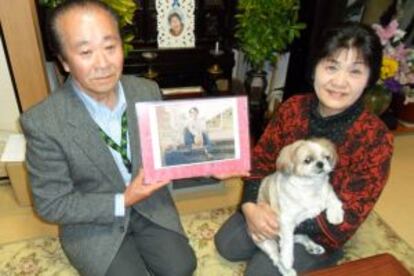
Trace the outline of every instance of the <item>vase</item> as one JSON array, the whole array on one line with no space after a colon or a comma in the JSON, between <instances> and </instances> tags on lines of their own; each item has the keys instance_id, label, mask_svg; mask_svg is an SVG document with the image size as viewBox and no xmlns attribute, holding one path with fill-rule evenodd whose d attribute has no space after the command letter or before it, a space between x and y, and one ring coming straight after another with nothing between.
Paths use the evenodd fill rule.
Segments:
<instances>
[{"instance_id":1,"label":"vase","mask_svg":"<svg viewBox=\"0 0 414 276\"><path fill-rule=\"evenodd\" d=\"M392 99L392 92L389 90L381 86L374 86L366 91L363 97L365 106L368 110L378 116L379 116L385 112L389 107L391 103Z\"/></svg>"},{"instance_id":2,"label":"vase","mask_svg":"<svg viewBox=\"0 0 414 276\"><path fill-rule=\"evenodd\" d=\"M265 91L267 87L267 75L265 71L259 70L251 70L246 73L246 77L244 83L246 93L248 97L250 126L251 135L252 135L254 139L258 139L263 131L264 125L264 117L266 109L266 96Z\"/></svg>"},{"instance_id":3,"label":"vase","mask_svg":"<svg viewBox=\"0 0 414 276\"><path fill-rule=\"evenodd\" d=\"M401 94L398 94L394 97L393 102L393 107L395 111L396 116L400 121L410 123L414 123L414 104L413 102L405 103L405 95Z\"/></svg>"}]
</instances>

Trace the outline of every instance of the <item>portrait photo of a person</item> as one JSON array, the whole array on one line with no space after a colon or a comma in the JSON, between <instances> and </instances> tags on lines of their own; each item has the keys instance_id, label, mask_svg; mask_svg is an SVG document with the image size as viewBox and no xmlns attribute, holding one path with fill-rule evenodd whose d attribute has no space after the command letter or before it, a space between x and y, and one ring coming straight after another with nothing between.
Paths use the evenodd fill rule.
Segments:
<instances>
[{"instance_id":1,"label":"portrait photo of a person","mask_svg":"<svg viewBox=\"0 0 414 276\"><path fill-rule=\"evenodd\" d=\"M150 104L148 108L153 116L151 120L154 126L150 132L152 144L144 147L154 148L151 153L154 157L154 168L184 165L192 165L207 162L215 162L221 160L228 160L236 158L238 155L235 142L238 137L235 116L237 110L233 99L228 99L220 101L207 101L205 100L201 103L194 103L194 101L172 101L161 105L156 103Z\"/></svg>"},{"instance_id":2,"label":"portrait photo of a person","mask_svg":"<svg viewBox=\"0 0 414 276\"><path fill-rule=\"evenodd\" d=\"M194 10L195 4L195 0L187 0L183 1L177 0L172 1L156 1L157 19L157 43L159 48L191 48L195 47L195 35L194 31L195 23L195 15Z\"/></svg>"},{"instance_id":3,"label":"portrait photo of a person","mask_svg":"<svg viewBox=\"0 0 414 276\"><path fill-rule=\"evenodd\" d=\"M181 17L178 12L172 12L168 17L168 21L169 31L172 36L179 36L182 34L184 27L182 15Z\"/></svg>"},{"instance_id":4,"label":"portrait photo of a person","mask_svg":"<svg viewBox=\"0 0 414 276\"><path fill-rule=\"evenodd\" d=\"M189 118L186 126L184 129L184 142L187 147L192 148L202 148L207 158L211 159L212 157L211 152L210 154L211 148L211 142L209 136L207 132L206 122L199 117L199 111L197 107L192 107L188 113Z\"/></svg>"}]
</instances>

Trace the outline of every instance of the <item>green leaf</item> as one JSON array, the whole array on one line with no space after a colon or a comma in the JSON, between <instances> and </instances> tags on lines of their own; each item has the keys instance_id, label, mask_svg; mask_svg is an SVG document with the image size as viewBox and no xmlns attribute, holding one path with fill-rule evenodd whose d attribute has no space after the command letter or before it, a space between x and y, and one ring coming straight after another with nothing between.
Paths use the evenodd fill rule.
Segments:
<instances>
[{"instance_id":1,"label":"green leaf","mask_svg":"<svg viewBox=\"0 0 414 276\"><path fill-rule=\"evenodd\" d=\"M238 3L238 11L235 17L237 21L235 37L237 38L242 51L245 53L248 60L254 67L262 65L266 60L274 60L278 58L275 54L286 50L286 48L295 38L299 36L299 31L306 27L304 23L297 22L299 6L299 0L240 0Z\"/></svg>"}]
</instances>

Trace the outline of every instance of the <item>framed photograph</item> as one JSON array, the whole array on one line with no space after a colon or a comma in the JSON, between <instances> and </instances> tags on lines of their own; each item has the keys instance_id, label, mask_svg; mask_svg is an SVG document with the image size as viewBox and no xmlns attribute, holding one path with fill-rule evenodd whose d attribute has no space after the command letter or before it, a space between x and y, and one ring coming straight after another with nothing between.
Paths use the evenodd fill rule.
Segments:
<instances>
[{"instance_id":1,"label":"framed photograph","mask_svg":"<svg viewBox=\"0 0 414 276\"><path fill-rule=\"evenodd\" d=\"M146 102L136 103L136 108L140 133L140 139L145 181L149 183L160 180L170 180L211 175L250 170L250 146L247 109L247 98L243 96L227 97L203 99L172 100L168 101Z\"/></svg>"},{"instance_id":2,"label":"framed photograph","mask_svg":"<svg viewBox=\"0 0 414 276\"><path fill-rule=\"evenodd\" d=\"M195 0L156 0L157 20L157 40L159 48L191 48L195 46L194 23L194 18Z\"/></svg>"}]
</instances>

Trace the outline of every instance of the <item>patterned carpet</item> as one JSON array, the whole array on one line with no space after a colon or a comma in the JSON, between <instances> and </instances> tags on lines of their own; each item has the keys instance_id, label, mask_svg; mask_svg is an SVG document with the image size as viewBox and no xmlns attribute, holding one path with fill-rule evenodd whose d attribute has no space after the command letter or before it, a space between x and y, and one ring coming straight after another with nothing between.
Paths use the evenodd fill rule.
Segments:
<instances>
[{"instance_id":1,"label":"patterned carpet","mask_svg":"<svg viewBox=\"0 0 414 276\"><path fill-rule=\"evenodd\" d=\"M0 245L0 276L29 275L40 275L73 276L78 274L69 264L56 238L45 237L11 244ZM234 210L233 208L226 208L182 216L182 220L191 242L196 251L198 259L198 267L195 276L210 276L214 275L229 276L243 275L244 263L230 263L220 257L215 250L213 242L214 233L218 228ZM386 252L390 253L400 260L409 271L414 275L414 249L396 235L381 219L376 213L372 213L354 237L346 245L346 254L342 262L353 260Z\"/></svg>"}]
</instances>

